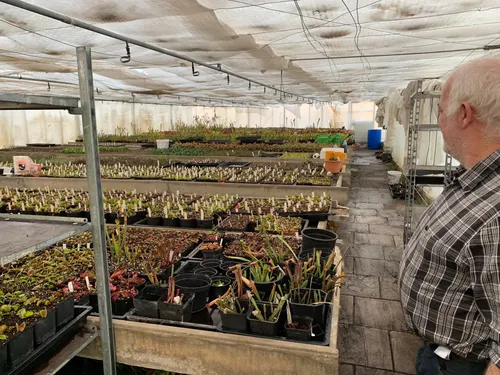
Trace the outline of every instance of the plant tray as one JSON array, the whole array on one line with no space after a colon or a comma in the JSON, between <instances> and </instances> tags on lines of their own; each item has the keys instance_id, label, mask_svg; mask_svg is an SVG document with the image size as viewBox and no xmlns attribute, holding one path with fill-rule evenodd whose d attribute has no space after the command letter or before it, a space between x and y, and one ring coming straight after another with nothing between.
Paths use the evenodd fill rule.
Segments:
<instances>
[{"instance_id":1,"label":"plant tray","mask_svg":"<svg viewBox=\"0 0 500 375\"><path fill-rule=\"evenodd\" d=\"M223 329L222 323L218 324L216 329L220 332L245 336L254 337L264 338L274 340L289 342L294 342L307 345L330 346L331 321L332 315L332 310L331 306L329 306L326 320L327 319L324 332L322 332L321 328L317 327L312 331L316 334L324 333L315 337L312 337L310 341L305 341L293 340L286 337L286 333L284 327L279 327L278 336L273 337L263 336L253 334L234 331L228 330Z\"/></svg>"},{"instance_id":2,"label":"plant tray","mask_svg":"<svg viewBox=\"0 0 500 375\"><path fill-rule=\"evenodd\" d=\"M186 328L190 328L213 331L217 331L217 327L221 322L220 315L217 309L208 309L206 308L197 312L193 312L191 319L187 322L174 321L158 318L148 318L135 315L135 309L134 309L128 313L126 319L130 321L142 322L143 323L166 325L177 326Z\"/></svg>"},{"instance_id":3,"label":"plant tray","mask_svg":"<svg viewBox=\"0 0 500 375\"><path fill-rule=\"evenodd\" d=\"M186 143L195 142L199 142L204 140L204 138L202 137L192 136L194 137L190 137L182 139L179 140L180 143Z\"/></svg>"},{"instance_id":4,"label":"plant tray","mask_svg":"<svg viewBox=\"0 0 500 375\"><path fill-rule=\"evenodd\" d=\"M69 341L79 329L85 326L87 318L92 309L91 307L75 306L75 317L64 326L54 335L43 344L37 348L20 363L13 368L8 369L6 373L2 373L2 375L16 375L27 374L31 370L42 363L50 359L56 351Z\"/></svg>"},{"instance_id":5,"label":"plant tray","mask_svg":"<svg viewBox=\"0 0 500 375\"><path fill-rule=\"evenodd\" d=\"M219 165L221 167L238 168L245 167L251 164L250 162L246 162L230 161L226 161L228 162L224 162Z\"/></svg>"}]
</instances>

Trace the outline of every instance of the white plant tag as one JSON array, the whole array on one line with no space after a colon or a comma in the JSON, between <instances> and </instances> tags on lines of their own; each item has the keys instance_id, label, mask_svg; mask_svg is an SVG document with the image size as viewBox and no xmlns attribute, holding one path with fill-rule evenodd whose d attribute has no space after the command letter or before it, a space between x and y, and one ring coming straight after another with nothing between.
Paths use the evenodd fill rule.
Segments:
<instances>
[{"instance_id":1,"label":"white plant tag","mask_svg":"<svg viewBox=\"0 0 500 375\"><path fill-rule=\"evenodd\" d=\"M63 249L66 249L67 248L66 243L63 243L63 247L62 245Z\"/></svg>"},{"instance_id":2,"label":"white plant tag","mask_svg":"<svg viewBox=\"0 0 500 375\"><path fill-rule=\"evenodd\" d=\"M69 292L72 293L74 292L74 287L72 282L69 282L68 285Z\"/></svg>"},{"instance_id":3,"label":"white plant tag","mask_svg":"<svg viewBox=\"0 0 500 375\"><path fill-rule=\"evenodd\" d=\"M86 275L85 280L87 287L87 289L90 290L91 288L90 282L88 276L87 277Z\"/></svg>"}]
</instances>

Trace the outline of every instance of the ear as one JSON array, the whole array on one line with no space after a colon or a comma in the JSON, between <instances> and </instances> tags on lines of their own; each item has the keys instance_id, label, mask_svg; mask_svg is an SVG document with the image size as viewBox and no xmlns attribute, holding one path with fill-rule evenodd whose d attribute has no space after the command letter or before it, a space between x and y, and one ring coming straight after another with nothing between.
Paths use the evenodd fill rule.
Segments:
<instances>
[{"instance_id":1,"label":"ear","mask_svg":"<svg viewBox=\"0 0 500 375\"><path fill-rule=\"evenodd\" d=\"M465 129L466 128L471 125L474 119L474 113L473 109L470 104L470 103L466 102L462 102L459 113L460 115L461 128Z\"/></svg>"}]
</instances>

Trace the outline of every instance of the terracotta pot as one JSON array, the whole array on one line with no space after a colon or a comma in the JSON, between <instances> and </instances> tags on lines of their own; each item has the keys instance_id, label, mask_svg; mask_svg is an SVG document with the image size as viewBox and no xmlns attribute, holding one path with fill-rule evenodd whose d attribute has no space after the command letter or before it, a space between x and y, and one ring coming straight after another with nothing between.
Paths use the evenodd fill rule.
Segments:
<instances>
[{"instance_id":1,"label":"terracotta pot","mask_svg":"<svg viewBox=\"0 0 500 375\"><path fill-rule=\"evenodd\" d=\"M326 171L333 173L339 173L341 172L343 167L343 163L339 160L335 161L325 161L325 163L324 167Z\"/></svg>"}]
</instances>

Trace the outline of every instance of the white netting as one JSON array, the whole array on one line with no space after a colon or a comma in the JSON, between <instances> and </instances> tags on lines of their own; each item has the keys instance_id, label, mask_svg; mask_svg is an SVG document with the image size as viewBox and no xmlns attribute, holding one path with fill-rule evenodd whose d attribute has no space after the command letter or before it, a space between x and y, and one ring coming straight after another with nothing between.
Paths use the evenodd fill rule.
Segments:
<instances>
[{"instance_id":1,"label":"white netting","mask_svg":"<svg viewBox=\"0 0 500 375\"><path fill-rule=\"evenodd\" d=\"M391 87L403 88L413 79L441 77L464 61L496 52L479 50L461 50L500 44L500 6L497 0L470 1L444 0L347 0L343 2L328 0L147 0L139 2L127 0L34 0L30 2L121 34L183 54L211 64L217 64L246 76L295 93L325 101L354 101L376 99L387 94ZM3 92L26 92L39 94L78 96L78 86L51 84L50 94L46 83L9 79L4 76L52 80L77 84L75 46L84 45L92 47L95 82L103 98L134 101L193 103L194 96L206 105L209 100L226 100L223 105L236 105L240 102L262 104L298 102L296 97L283 98L254 84L249 91L248 82L235 78L227 82L226 75L198 66L199 76L193 76L190 63L131 45L131 61L127 64L120 63L120 57L125 55L125 43L7 5L0 4L0 76ZM314 60L302 60L327 56L343 58ZM386 56L392 54L406 54L412 52L421 54ZM360 54L381 56L362 58Z\"/></svg>"}]
</instances>

